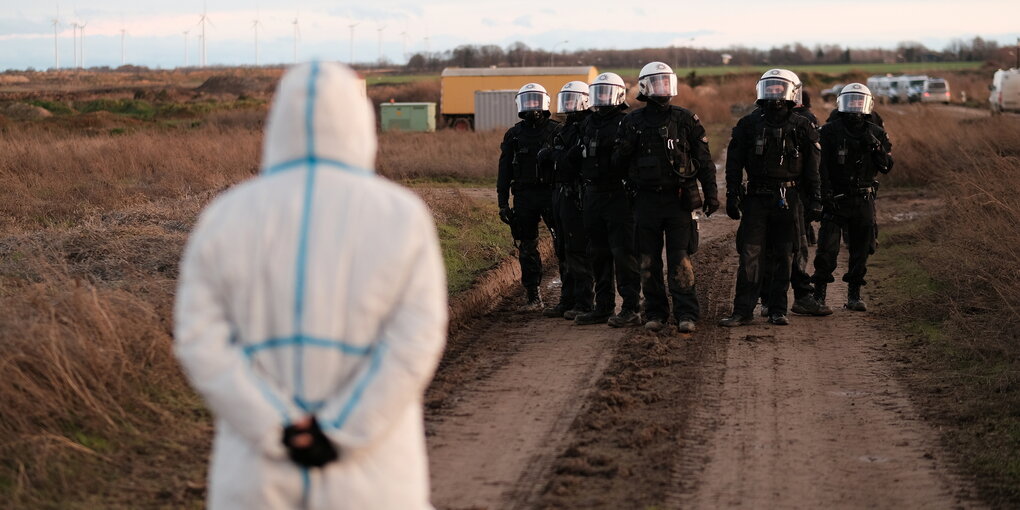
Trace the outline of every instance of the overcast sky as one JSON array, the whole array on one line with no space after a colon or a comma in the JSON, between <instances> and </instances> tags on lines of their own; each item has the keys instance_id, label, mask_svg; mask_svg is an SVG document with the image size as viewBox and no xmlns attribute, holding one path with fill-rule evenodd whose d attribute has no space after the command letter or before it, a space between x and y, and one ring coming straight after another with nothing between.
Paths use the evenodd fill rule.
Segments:
<instances>
[{"instance_id":1,"label":"overcast sky","mask_svg":"<svg viewBox=\"0 0 1020 510\"><path fill-rule=\"evenodd\" d=\"M512 2L489 0L449 0L423 1L389 0L354 1L290 0L207 0L207 60L210 65L255 64L253 20L259 18L260 63L289 63L293 60L295 18L300 29L298 59L350 60L350 25L355 23L353 53L355 62L377 61L381 32L383 56L394 62L405 62L404 47L409 52L447 50L462 44L495 44L505 47L516 40L537 48L554 49L663 47L672 44L717 48L738 45L765 47L790 43L831 43L855 47L892 46L901 41L918 41L939 50L955 37L969 39L978 35L1010 46L1020 34L1020 0L860 0L848 1L788 0L784 1L736 0L649 2L591 0L579 1ZM202 0L149 1L145 0L82 0L58 2L48 1L0 0L0 69L49 68L54 65L54 18L59 19L57 42L61 67L73 65L75 50L72 23L85 24L85 66L118 66L121 62L121 30L125 30L125 59L127 63L166 68L184 65L186 45L190 65L199 62Z\"/></svg>"}]
</instances>

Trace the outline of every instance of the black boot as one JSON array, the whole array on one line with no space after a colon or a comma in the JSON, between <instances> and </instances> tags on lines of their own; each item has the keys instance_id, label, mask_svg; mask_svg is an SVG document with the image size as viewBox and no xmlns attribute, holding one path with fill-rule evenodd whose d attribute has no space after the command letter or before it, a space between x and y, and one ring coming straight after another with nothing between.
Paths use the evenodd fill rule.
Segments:
<instances>
[{"instance_id":1,"label":"black boot","mask_svg":"<svg viewBox=\"0 0 1020 510\"><path fill-rule=\"evenodd\" d=\"M813 298L817 305L814 311L812 311L812 315L823 316L831 315L833 312L830 307L826 303L826 298L827 284L821 283L816 283Z\"/></svg>"},{"instance_id":2,"label":"black boot","mask_svg":"<svg viewBox=\"0 0 1020 510\"><path fill-rule=\"evenodd\" d=\"M868 310L865 303L860 296L860 290L861 286L856 284L850 284L848 287L848 293L847 302L845 306L848 310L864 312Z\"/></svg>"},{"instance_id":3,"label":"black boot","mask_svg":"<svg viewBox=\"0 0 1020 510\"><path fill-rule=\"evenodd\" d=\"M518 309L521 311L537 311L542 310L543 304L540 292L538 287L530 287L526 288L527 302Z\"/></svg>"},{"instance_id":4,"label":"black boot","mask_svg":"<svg viewBox=\"0 0 1020 510\"><path fill-rule=\"evenodd\" d=\"M547 308L543 312L543 316L551 318L563 318L566 312L570 311L574 306L561 300L556 306Z\"/></svg>"}]
</instances>

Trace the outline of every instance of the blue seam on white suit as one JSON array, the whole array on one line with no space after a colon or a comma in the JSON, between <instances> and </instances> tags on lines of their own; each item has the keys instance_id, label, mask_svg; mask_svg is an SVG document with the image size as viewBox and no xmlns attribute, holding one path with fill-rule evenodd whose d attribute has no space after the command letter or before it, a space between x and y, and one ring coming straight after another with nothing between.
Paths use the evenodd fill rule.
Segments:
<instances>
[{"instance_id":1,"label":"blue seam on white suit","mask_svg":"<svg viewBox=\"0 0 1020 510\"><path fill-rule=\"evenodd\" d=\"M301 220L299 231L299 240L296 264L294 318L295 338L303 337L304 304L306 285L308 249L316 166L312 164L307 166ZM307 101L305 115L305 130L308 159L313 158L315 153L314 124L314 117L316 94L316 82L319 72L319 62L312 62L307 89ZM304 401L303 346L301 342L296 342L294 352L294 374L295 402Z\"/></svg>"}]
</instances>

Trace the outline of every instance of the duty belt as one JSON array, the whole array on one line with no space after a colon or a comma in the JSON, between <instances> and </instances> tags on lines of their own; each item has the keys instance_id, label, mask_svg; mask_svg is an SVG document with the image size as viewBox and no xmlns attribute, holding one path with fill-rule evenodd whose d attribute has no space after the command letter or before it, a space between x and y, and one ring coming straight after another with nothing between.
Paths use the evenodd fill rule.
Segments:
<instances>
[{"instance_id":1,"label":"duty belt","mask_svg":"<svg viewBox=\"0 0 1020 510\"><path fill-rule=\"evenodd\" d=\"M793 188L797 186L797 181L783 181L781 182L752 182L748 183L748 193L754 195L759 195L772 194L782 189Z\"/></svg>"}]
</instances>

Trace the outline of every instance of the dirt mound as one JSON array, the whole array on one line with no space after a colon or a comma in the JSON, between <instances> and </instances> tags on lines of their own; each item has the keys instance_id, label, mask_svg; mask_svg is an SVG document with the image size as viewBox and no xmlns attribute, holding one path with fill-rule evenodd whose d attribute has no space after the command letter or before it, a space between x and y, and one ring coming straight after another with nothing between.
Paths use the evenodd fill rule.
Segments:
<instances>
[{"instance_id":1,"label":"dirt mound","mask_svg":"<svg viewBox=\"0 0 1020 510\"><path fill-rule=\"evenodd\" d=\"M43 108L23 103L13 103L3 108L2 113L10 118L18 120L34 120L43 119L52 116L52 113Z\"/></svg>"},{"instance_id":2,"label":"dirt mound","mask_svg":"<svg viewBox=\"0 0 1020 510\"><path fill-rule=\"evenodd\" d=\"M207 94L219 94L250 95L265 92L267 84L255 79L239 76L219 75L210 77L194 91Z\"/></svg>"}]
</instances>

